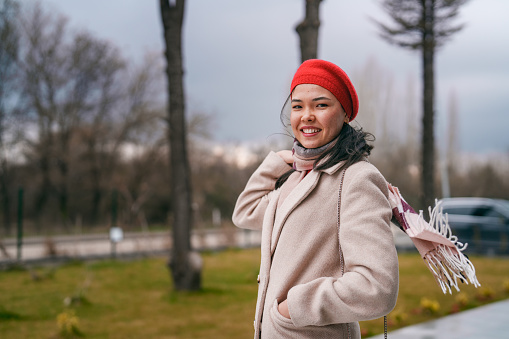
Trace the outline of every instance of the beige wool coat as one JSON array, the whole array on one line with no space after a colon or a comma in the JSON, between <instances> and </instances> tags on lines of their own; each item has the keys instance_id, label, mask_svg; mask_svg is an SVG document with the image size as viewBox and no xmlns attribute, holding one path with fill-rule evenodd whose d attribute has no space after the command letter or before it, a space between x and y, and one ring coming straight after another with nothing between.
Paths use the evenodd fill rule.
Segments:
<instances>
[{"instance_id":1,"label":"beige wool coat","mask_svg":"<svg viewBox=\"0 0 509 339\"><path fill-rule=\"evenodd\" d=\"M233 215L233 222L240 228L262 230L261 258L258 296L255 317L255 338L360 338L359 321L377 318L385 315L391 311L396 303L398 288L398 261L390 225L392 214L388 199L387 183L377 169L365 160L355 163L346 170L341 193L340 220L338 229L338 201L341 173L339 164L326 170L309 172L277 209L280 189L275 190L275 181L290 168L277 154L271 152L251 177L237 201ZM278 303L287 300L291 320L283 317L277 309Z\"/></svg>"}]
</instances>

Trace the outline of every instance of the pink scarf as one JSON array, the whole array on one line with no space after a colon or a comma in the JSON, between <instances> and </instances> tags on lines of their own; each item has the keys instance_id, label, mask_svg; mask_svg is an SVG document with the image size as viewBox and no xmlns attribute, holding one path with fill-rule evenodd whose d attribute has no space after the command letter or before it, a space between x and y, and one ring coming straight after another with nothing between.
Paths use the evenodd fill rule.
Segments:
<instances>
[{"instance_id":1,"label":"pink scarf","mask_svg":"<svg viewBox=\"0 0 509 339\"><path fill-rule=\"evenodd\" d=\"M318 148L310 149L303 147L295 138L292 150L293 158L294 161L292 166L295 172L291 174L281 188L281 192L278 203L278 209L287 197L300 182L314 167L317 159L323 154L327 152L335 145L337 138L326 144Z\"/></svg>"},{"instance_id":2,"label":"pink scarf","mask_svg":"<svg viewBox=\"0 0 509 339\"><path fill-rule=\"evenodd\" d=\"M336 144L337 138L328 143L322 146L317 148L310 149L303 147L295 138L292 151L294 161L293 168L297 171L309 171L313 169L316 161L320 156L328 151Z\"/></svg>"}]
</instances>

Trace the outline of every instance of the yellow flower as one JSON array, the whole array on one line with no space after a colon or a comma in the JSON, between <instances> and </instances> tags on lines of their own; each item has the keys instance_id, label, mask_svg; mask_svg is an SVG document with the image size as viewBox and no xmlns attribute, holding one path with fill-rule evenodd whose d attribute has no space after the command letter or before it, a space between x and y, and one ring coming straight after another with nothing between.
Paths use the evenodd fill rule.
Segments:
<instances>
[{"instance_id":1,"label":"yellow flower","mask_svg":"<svg viewBox=\"0 0 509 339\"><path fill-rule=\"evenodd\" d=\"M481 301L485 301L493 299L495 296L495 291L490 287L482 287L484 288L480 288L477 292L477 299Z\"/></svg>"},{"instance_id":2,"label":"yellow flower","mask_svg":"<svg viewBox=\"0 0 509 339\"><path fill-rule=\"evenodd\" d=\"M390 319L394 321L395 323L399 324L403 322L408 318L408 314L403 311L403 310L398 309L393 311L390 314Z\"/></svg>"},{"instance_id":3,"label":"yellow flower","mask_svg":"<svg viewBox=\"0 0 509 339\"><path fill-rule=\"evenodd\" d=\"M505 280L503 284L503 288L505 292L505 293L509 293L509 280Z\"/></svg>"},{"instance_id":4,"label":"yellow flower","mask_svg":"<svg viewBox=\"0 0 509 339\"><path fill-rule=\"evenodd\" d=\"M469 300L468 295L464 293L459 293L455 298L456 303L460 305L461 306L466 306L468 304Z\"/></svg>"},{"instance_id":5,"label":"yellow flower","mask_svg":"<svg viewBox=\"0 0 509 339\"><path fill-rule=\"evenodd\" d=\"M57 326L59 330L59 331L62 335L66 335L75 334L79 333L79 320L74 311L70 310L59 314L57 316Z\"/></svg>"},{"instance_id":6,"label":"yellow flower","mask_svg":"<svg viewBox=\"0 0 509 339\"><path fill-rule=\"evenodd\" d=\"M421 308L425 311L427 311L433 314L438 312L440 308L440 305L438 301L429 299L424 297L422 298L421 299L420 304Z\"/></svg>"}]
</instances>

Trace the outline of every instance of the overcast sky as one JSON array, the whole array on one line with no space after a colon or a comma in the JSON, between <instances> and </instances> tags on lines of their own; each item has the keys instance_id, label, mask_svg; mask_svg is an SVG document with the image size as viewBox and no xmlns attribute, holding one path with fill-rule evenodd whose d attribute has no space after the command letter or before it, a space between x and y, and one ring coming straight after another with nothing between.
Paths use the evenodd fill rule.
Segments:
<instances>
[{"instance_id":1,"label":"overcast sky","mask_svg":"<svg viewBox=\"0 0 509 339\"><path fill-rule=\"evenodd\" d=\"M188 110L205 112L213 116L212 135L219 141L265 141L273 135L282 131L279 113L288 93L291 78L300 62L298 38L294 28L304 15L304 0L187 0L184 27L184 62L186 73L185 83L188 101ZM467 24L465 28L454 36L436 55L436 103L438 130L444 134L448 100L452 91L456 93L459 116L459 144L462 151L480 153L509 152L509 38L509 0L472 0L462 8L458 22ZM388 44L380 39L370 17L388 21L377 0L323 0L321 7L321 22L319 42L319 57L336 63L351 75L363 69L370 57L393 76L396 83L405 86L409 78L419 82L421 65L418 54ZM98 37L111 41L121 49L124 56L138 61L148 52L163 52L163 43L158 0L41 0L45 7L54 9L70 19L70 26L91 31Z\"/></svg>"}]
</instances>

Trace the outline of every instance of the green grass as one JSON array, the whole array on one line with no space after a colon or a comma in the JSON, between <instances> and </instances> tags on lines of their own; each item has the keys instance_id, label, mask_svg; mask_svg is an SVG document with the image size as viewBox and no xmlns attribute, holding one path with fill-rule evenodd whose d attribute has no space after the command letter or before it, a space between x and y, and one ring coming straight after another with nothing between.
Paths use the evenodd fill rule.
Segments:
<instances>
[{"instance_id":1,"label":"green grass","mask_svg":"<svg viewBox=\"0 0 509 339\"><path fill-rule=\"evenodd\" d=\"M259 249L247 250L234 250L204 254L203 288L200 292L180 293L173 291L165 258L153 258L130 262L120 261L105 261L93 263L75 263L54 269L44 268L28 271L13 270L0 273L0 337L4 339L15 338L72 338L72 334L65 336L60 333L57 324L57 316L73 311L79 322L75 337L94 338L251 338L253 331L252 325L256 300L259 259ZM400 293L395 311L389 315L389 330L438 317L450 313L458 294L443 295L420 258L416 255L400 255ZM505 282L509 276L509 260L489 258L473 258L483 288L477 290L469 286L461 286L467 301L462 303L461 309L477 306L490 301L509 297ZM379 319L360 323L364 333L375 334L383 331L383 321ZM435 314L421 309L420 303L423 296L439 302L440 308ZM69 307L65 305L64 300L72 301ZM73 316L70 312L66 320Z\"/></svg>"}]
</instances>

